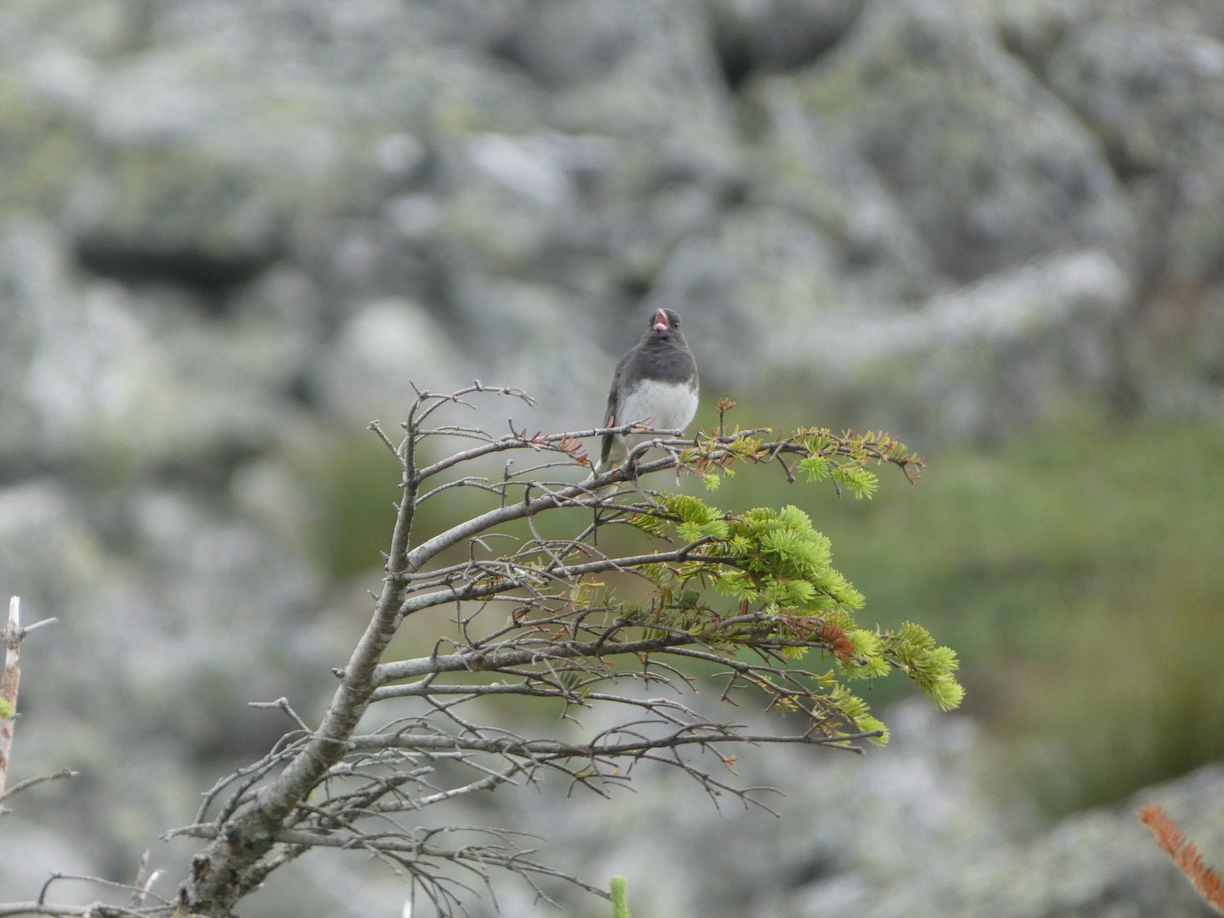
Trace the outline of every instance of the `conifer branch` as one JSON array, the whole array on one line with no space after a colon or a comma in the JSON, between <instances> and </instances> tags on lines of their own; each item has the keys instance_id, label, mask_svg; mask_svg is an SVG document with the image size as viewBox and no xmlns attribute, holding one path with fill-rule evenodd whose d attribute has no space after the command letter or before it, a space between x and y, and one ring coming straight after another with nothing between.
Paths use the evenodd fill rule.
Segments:
<instances>
[{"instance_id":1,"label":"conifer branch","mask_svg":"<svg viewBox=\"0 0 1224 918\"><path fill-rule=\"evenodd\" d=\"M705 754L725 768L725 744L794 743L857 750L856 741L886 742L887 731L841 681L902 671L943 708L960 702L954 655L912 623L895 633L865 631L851 617L863 599L831 565L827 542L796 507L729 515L694 497L646 489L641 479L662 469L701 476L709 488L736 463L781 464L789 481L827 479L866 498L877 485L869 463L893 463L912 480L922 463L889 435L802 429L785 434L762 429L727 432L724 401L717 431L686 439L632 425L548 434L515 427L501 437L458 425L425 425L438 411L484 393L526 399L520 391L478 384L447 396L418 392L398 445L371 425L399 465L401 497L373 615L346 665L323 721L313 730L279 701L296 726L264 759L223 779L207 793L194 824L170 833L206 839L178 903L195 914L221 915L282 864L313 847L364 850L404 871L444 915L462 911L456 868L486 881L485 868L499 866L529 881L561 875L532 859L512 833L453 827L435 830L395 821L422 809L507 784L537 783L547 772L599 794L628 781L637 763L665 764L685 772L714 797L729 794L759 806L755 788L737 788L703 765ZM688 683L675 661L698 660L719 665L723 700L742 687L762 692L771 707L805 714L808 728L797 734L772 734L713 719L682 702ZM493 694L560 701L574 726L584 708L612 705L626 712L613 728L579 739L521 735L469 716L469 703ZM433 535L414 539L413 525L420 502L460 486L486 494L492 506ZM382 657L393 636L420 612L450 608L450 623L426 655L388 662ZM631 430L647 434L620 466L592 476L582 440ZM600 549L598 532L611 525L664 544L631 555ZM569 536L546 537L536 518L573 507L597 510ZM646 582L653 597L644 607L622 602L602 578L629 575ZM480 471L494 456L518 451L540 458L524 469L505 466L499 479ZM470 444L422 467L422 443L451 438ZM356 735L357 722L395 698L402 707L374 731ZM836 671L819 674L796 665L807 650L831 659ZM576 877L564 877L584 889L608 896ZM439 831L460 841L441 845Z\"/></svg>"}]
</instances>

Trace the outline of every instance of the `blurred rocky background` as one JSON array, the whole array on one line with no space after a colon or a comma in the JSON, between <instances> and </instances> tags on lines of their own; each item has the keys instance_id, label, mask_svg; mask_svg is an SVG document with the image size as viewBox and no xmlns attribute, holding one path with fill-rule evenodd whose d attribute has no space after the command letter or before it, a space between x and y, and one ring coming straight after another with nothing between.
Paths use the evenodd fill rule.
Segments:
<instances>
[{"instance_id":1,"label":"blurred rocky background","mask_svg":"<svg viewBox=\"0 0 1224 918\"><path fill-rule=\"evenodd\" d=\"M34 897L50 870L130 880L146 846L170 895L192 848L155 837L192 819L199 794L229 768L260 756L289 724L246 703L286 696L308 716L319 713L376 585L396 471L364 425L378 417L392 430L417 386L437 391L475 379L527 389L540 403L512 420L536 429L580 429L597 423L613 365L657 305L681 309L703 376L702 424L725 395L743 425L811 423L891 431L929 457L928 476L914 488L888 476L870 505L789 490L725 487L727 504L802 502L832 539L838 564L868 597L868 622L921 621L960 652L970 697L962 714L939 716L910 701L891 710L895 743L862 759L812 749L743 756L744 782L780 786L776 817L715 806L676 775L642 773L638 793L607 801L503 791L478 818L540 832L549 856L598 882L626 873L636 914L666 916L1192 916L1206 913L1133 817L1139 801L1163 802L1218 867L1224 860L1224 747L1224 83L1224 6L1217 0L45 0L4 0L0 25L0 597L24 596L24 620L60 619L27 641L12 781L68 765L81 776L17 796L0 825L0 900ZM407 888L382 865L316 853L251 899L243 915L397 915ZM502 915L547 915L549 907L517 888L501 891ZM883 708L906 695L882 684L869 696ZM58 885L57 894L92 902L98 890ZM598 902L571 900L569 914L604 914Z\"/></svg>"}]
</instances>

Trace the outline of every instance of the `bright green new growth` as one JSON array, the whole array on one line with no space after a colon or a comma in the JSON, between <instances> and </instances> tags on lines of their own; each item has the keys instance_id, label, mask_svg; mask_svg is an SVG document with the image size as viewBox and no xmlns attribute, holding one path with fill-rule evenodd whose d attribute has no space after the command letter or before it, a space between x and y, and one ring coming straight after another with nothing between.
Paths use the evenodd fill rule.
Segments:
<instances>
[{"instance_id":1,"label":"bright green new growth","mask_svg":"<svg viewBox=\"0 0 1224 918\"><path fill-rule=\"evenodd\" d=\"M611 899L613 907L613 918L631 918L627 902L627 886L625 878L621 876L611 878L610 885Z\"/></svg>"},{"instance_id":2,"label":"bright green new growth","mask_svg":"<svg viewBox=\"0 0 1224 918\"><path fill-rule=\"evenodd\" d=\"M779 510L758 507L737 515L727 513L694 495L657 492L655 509L640 506L629 522L647 533L688 545L679 564L652 566L646 573L662 588L656 605L646 613L650 634L667 634L682 629L727 660L743 659L745 651L782 664L779 668L744 666L728 674L732 684L743 680L767 692L776 708L806 710L815 728L846 740L863 736L878 744L887 743L887 729L845 684L853 680L883 678L898 669L943 711L959 706L965 692L954 676L958 663L954 650L938 645L922 627L908 622L896 632L859 628L852 614L864 606L864 597L832 565L831 545L803 510L791 504ZM879 483L867 462L891 460L904 467L919 460L907 459L903 446L884 436L834 438L825 431L801 431L787 440L803 455L789 471L803 472L809 481L828 480L868 499ZM741 438L710 462L723 468L736 458L761 462L770 445ZM795 666L815 646L834 668L818 675ZM693 460L708 486L716 474L702 469L702 449L711 446L699 440ZM718 596L738 601L738 608L728 610L718 607ZM851 726L852 733L838 733L839 724Z\"/></svg>"}]
</instances>

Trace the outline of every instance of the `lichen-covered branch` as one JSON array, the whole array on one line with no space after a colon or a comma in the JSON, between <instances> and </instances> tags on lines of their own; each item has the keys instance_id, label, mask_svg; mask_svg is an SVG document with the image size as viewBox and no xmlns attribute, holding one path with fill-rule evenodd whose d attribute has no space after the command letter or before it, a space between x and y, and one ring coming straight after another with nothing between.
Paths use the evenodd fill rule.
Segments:
<instances>
[{"instance_id":1,"label":"lichen-covered branch","mask_svg":"<svg viewBox=\"0 0 1224 918\"><path fill-rule=\"evenodd\" d=\"M10 601L8 620L2 635L5 651L4 671L0 677L0 799L4 796L15 723L17 700L20 678L19 653L24 633L20 625L20 598L14 595Z\"/></svg>"},{"instance_id":2,"label":"lichen-covered branch","mask_svg":"<svg viewBox=\"0 0 1224 918\"><path fill-rule=\"evenodd\" d=\"M20 597L14 595L10 600L8 618L5 628L0 633L0 637L5 649L4 669L0 677L0 801L13 794L46 781L73 776L75 773L67 769L25 780L6 790L8 771L14 734L20 678L20 650L25 637L35 629L54 622L54 618L45 619L30 626L23 627L20 622Z\"/></svg>"}]
</instances>

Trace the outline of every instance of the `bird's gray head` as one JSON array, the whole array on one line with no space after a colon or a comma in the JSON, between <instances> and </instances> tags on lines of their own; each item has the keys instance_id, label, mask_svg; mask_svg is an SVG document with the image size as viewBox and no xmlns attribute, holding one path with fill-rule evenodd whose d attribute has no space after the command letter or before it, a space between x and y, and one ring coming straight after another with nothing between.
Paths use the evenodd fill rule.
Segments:
<instances>
[{"instance_id":1,"label":"bird's gray head","mask_svg":"<svg viewBox=\"0 0 1224 918\"><path fill-rule=\"evenodd\" d=\"M667 338L674 332L679 334L681 321L679 315L672 309L661 308L656 310L650 321L647 333L647 337L657 336Z\"/></svg>"}]
</instances>

